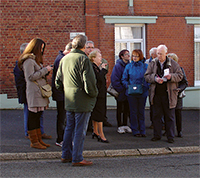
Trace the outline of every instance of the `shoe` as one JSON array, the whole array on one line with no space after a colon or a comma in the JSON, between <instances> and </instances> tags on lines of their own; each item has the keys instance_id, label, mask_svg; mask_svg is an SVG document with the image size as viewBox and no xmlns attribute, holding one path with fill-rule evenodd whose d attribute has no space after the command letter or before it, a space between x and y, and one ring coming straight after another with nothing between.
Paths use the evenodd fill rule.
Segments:
<instances>
[{"instance_id":1,"label":"shoe","mask_svg":"<svg viewBox=\"0 0 200 178\"><path fill-rule=\"evenodd\" d=\"M132 133L132 131L129 126L122 126L125 132L128 133Z\"/></svg>"},{"instance_id":2,"label":"shoe","mask_svg":"<svg viewBox=\"0 0 200 178\"><path fill-rule=\"evenodd\" d=\"M133 136L137 137L141 137L141 134L136 134Z\"/></svg>"},{"instance_id":3,"label":"shoe","mask_svg":"<svg viewBox=\"0 0 200 178\"><path fill-rule=\"evenodd\" d=\"M154 137L150 140L153 141L157 141L162 139L160 138Z\"/></svg>"},{"instance_id":4,"label":"shoe","mask_svg":"<svg viewBox=\"0 0 200 178\"><path fill-rule=\"evenodd\" d=\"M43 135L42 133L42 139L51 139L53 137L51 135L47 135L45 132Z\"/></svg>"},{"instance_id":5,"label":"shoe","mask_svg":"<svg viewBox=\"0 0 200 178\"><path fill-rule=\"evenodd\" d=\"M46 149L47 147L41 144L39 141L36 129L28 131L28 133L31 143L30 147L40 149Z\"/></svg>"},{"instance_id":6,"label":"shoe","mask_svg":"<svg viewBox=\"0 0 200 178\"><path fill-rule=\"evenodd\" d=\"M118 127L117 132L121 134L124 134L125 132L124 127L122 126L120 127Z\"/></svg>"},{"instance_id":7,"label":"shoe","mask_svg":"<svg viewBox=\"0 0 200 178\"><path fill-rule=\"evenodd\" d=\"M62 147L63 143L63 141L59 142L56 142L55 145L61 147Z\"/></svg>"},{"instance_id":8,"label":"shoe","mask_svg":"<svg viewBox=\"0 0 200 178\"><path fill-rule=\"evenodd\" d=\"M67 163L72 162L72 157L71 159L67 159L61 158L61 162L63 163Z\"/></svg>"},{"instance_id":9,"label":"shoe","mask_svg":"<svg viewBox=\"0 0 200 178\"><path fill-rule=\"evenodd\" d=\"M146 135L145 134L141 134L141 137L146 137Z\"/></svg>"},{"instance_id":10,"label":"shoe","mask_svg":"<svg viewBox=\"0 0 200 178\"><path fill-rule=\"evenodd\" d=\"M47 144L43 142L42 138L41 129L39 128L37 129L36 130L37 134L39 142L40 142L40 144L44 145L42 146L50 147L50 144Z\"/></svg>"},{"instance_id":11,"label":"shoe","mask_svg":"<svg viewBox=\"0 0 200 178\"><path fill-rule=\"evenodd\" d=\"M103 126L110 127L112 127L112 123L111 125L108 121L104 121L106 122L103 122Z\"/></svg>"},{"instance_id":12,"label":"shoe","mask_svg":"<svg viewBox=\"0 0 200 178\"><path fill-rule=\"evenodd\" d=\"M100 138L100 141L104 143L109 143L109 141L108 140L104 140Z\"/></svg>"},{"instance_id":13,"label":"shoe","mask_svg":"<svg viewBox=\"0 0 200 178\"><path fill-rule=\"evenodd\" d=\"M101 137L93 132L92 134L92 138L93 140L95 136L96 137L98 141L99 139Z\"/></svg>"},{"instance_id":14,"label":"shoe","mask_svg":"<svg viewBox=\"0 0 200 178\"><path fill-rule=\"evenodd\" d=\"M183 136L182 137L182 132L178 132L177 138L178 137L182 138Z\"/></svg>"},{"instance_id":15,"label":"shoe","mask_svg":"<svg viewBox=\"0 0 200 178\"><path fill-rule=\"evenodd\" d=\"M89 161L83 160L83 161L76 163L72 163L73 166L89 166L93 164L91 161Z\"/></svg>"},{"instance_id":16,"label":"shoe","mask_svg":"<svg viewBox=\"0 0 200 178\"><path fill-rule=\"evenodd\" d=\"M168 139L168 143L174 143L174 140L172 139Z\"/></svg>"}]
</instances>

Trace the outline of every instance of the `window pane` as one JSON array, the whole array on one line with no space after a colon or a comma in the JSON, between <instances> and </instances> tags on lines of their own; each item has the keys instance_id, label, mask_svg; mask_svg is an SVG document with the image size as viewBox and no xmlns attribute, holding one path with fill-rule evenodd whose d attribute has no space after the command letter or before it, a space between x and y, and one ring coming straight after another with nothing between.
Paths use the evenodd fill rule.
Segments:
<instances>
[{"instance_id":1,"label":"window pane","mask_svg":"<svg viewBox=\"0 0 200 178\"><path fill-rule=\"evenodd\" d=\"M142 28L140 27L132 27L133 38L136 39L141 39L142 37Z\"/></svg>"},{"instance_id":2,"label":"window pane","mask_svg":"<svg viewBox=\"0 0 200 178\"><path fill-rule=\"evenodd\" d=\"M115 39L120 39L120 27L115 27Z\"/></svg>"},{"instance_id":3,"label":"window pane","mask_svg":"<svg viewBox=\"0 0 200 178\"><path fill-rule=\"evenodd\" d=\"M142 27L115 27L115 39L141 39L142 37Z\"/></svg>"},{"instance_id":4,"label":"window pane","mask_svg":"<svg viewBox=\"0 0 200 178\"><path fill-rule=\"evenodd\" d=\"M119 52L124 49L127 49L127 43L115 43L115 59L116 61L119 57Z\"/></svg>"},{"instance_id":5,"label":"window pane","mask_svg":"<svg viewBox=\"0 0 200 178\"><path fill-rule=\"evenodd\" d=\"M121 27L121 39L133 39L133 35L131 27Z\"/></svg>"},{"instance_id":6,"label":"window pane","mask_svg":"<svg viewBox=\"0 0 200 178\"><path fill-rule=\"evenodd\" d=\"M130 43L130 52L131 52L135 49L141 49L141 43Z\"/></svg>"},{"instance_id":7,"label":"window pane","mask_svg":"<svg viewBox=\"0 0 200 178\"><path fill-rule=\"evenodd\" d=\"M195 30L195 39L200 39L200 27L196 27Z\"/></svg>"},{"instance_id":8,"label":"window pane","mask_svg":"<svg viewBox=\"0 0 200 178\"><path fill-rule=\"evenodd\" d=\"M200 42L197 43L196 41L195 46L195 81L200 81Z\"/></svg>"}]
</instances>

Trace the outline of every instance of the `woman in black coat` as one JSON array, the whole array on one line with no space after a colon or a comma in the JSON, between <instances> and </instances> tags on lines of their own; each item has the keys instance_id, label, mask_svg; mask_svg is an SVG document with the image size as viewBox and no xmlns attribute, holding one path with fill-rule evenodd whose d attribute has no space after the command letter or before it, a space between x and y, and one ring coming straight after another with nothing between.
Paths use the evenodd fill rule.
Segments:
<instances>
[{"instance_id":1,"label":"woman in black coat","mask_svg":"<svg viewBox=\"0 0 200 178\"><path fill-rule=\"evenodd\" d=\"M178 84L178 89L177 87L178 92L178 96L177 103L175 110L176 124L177 133L177 137L182 137L182 98L186 96L181 94L183 91L184 93L185 88L188 86L188 82L186 76L186 75L182 67L181 68L181 69L183 73L183 78ZM167 56L171 58L178 63L178 57L177 55L173 53L169 53Z\"/></svg>"},{"instance_id":2,"label":"woman in black coat","mask_svg":"<svg viewBox=\"0 0 200 178\"><path fill-rule=\"evenodd\" d=\"M101 53L97 50L95 50L91 52L89 56L90 61L93 62L93 67L97 82L98 94L96 103L92 113L91 112L91 117L93 125L93 129L92 138L96 137L98 140L99 141L106 143L110 142L105 138L105 136L103 130L103 124L105 112L106 105L105 107L106 101L106 92L107 94L106 85L106 79L105 77L108 71L106 69L106 63L100 64L102 63L102 58ZM100 70L99 66L101 65L102 69Z\"/></svg>"}]
</instances>

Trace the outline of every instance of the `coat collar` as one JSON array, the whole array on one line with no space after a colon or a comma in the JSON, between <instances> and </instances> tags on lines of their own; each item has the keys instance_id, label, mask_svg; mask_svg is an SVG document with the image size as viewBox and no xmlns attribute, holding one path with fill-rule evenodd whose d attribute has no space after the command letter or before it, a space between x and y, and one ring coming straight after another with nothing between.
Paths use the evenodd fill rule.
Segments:
<instances>
[{"instance_id":1,"label":"coat collar","mask_svg":"<svg viewBox=\"0 0 200 178\"><path fill-rule=\"evenodd\" d=\"M72 49L70 53L79 53L83 54L87 56L86 53L79 49Z\"/></svg>"}]
</instances>

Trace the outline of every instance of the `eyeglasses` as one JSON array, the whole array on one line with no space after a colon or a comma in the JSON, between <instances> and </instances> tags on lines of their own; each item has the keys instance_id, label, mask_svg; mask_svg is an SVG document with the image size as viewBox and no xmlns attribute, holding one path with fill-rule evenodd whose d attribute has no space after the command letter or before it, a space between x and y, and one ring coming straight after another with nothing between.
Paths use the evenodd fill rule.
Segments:
<instances>
[{"instance_id":1,"label":"eyeglasses","mask_svg":"<svg viewBox=\"0 0 200 178\"><path fill-rule=\"evenodd\" d=\"M132 57L140 58L139 57L139 56L132 55Z\"/></svg>"},{"instance_id":2,"label":"eyeglasses","mask_svg":"<svg viewBox=\"0 0 200 178\"><path fill-rule=\"evenodd\" d=\"M129 55L131 54L127 53L123 55L129 56L127 55L131 56Z\"/></svg>"},{"instance_id":3,"label":"eyeglasses","mask_svg":"<svg viewBox=\"0 0 200 178\"><path fill-rule=\"evenodd\" d=\"M94 47L86 47L88 50L89 48L94 49Z\"/></svg>"}]
</instances>

